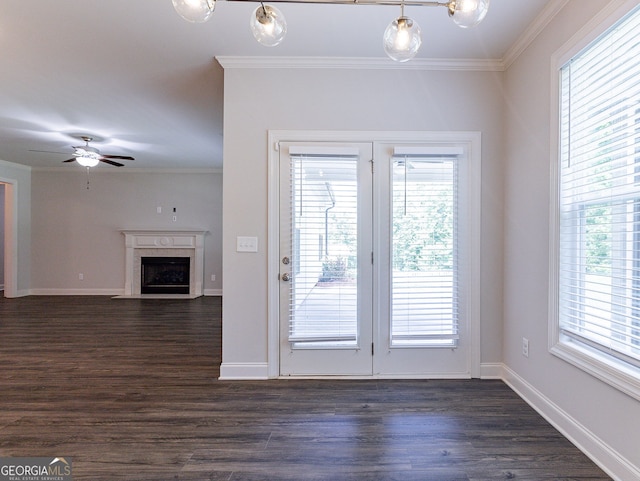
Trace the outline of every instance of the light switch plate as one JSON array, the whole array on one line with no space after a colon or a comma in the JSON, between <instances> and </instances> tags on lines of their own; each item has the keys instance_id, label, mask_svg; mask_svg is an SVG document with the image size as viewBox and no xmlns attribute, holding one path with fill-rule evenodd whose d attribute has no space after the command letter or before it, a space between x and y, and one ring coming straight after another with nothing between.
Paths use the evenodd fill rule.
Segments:
<instances>
[{"instance_id":1,"label":"light switch plate","mask_svg":"<svg viewBox=\"0 0 640 481\"><path fill-rule=\"evenodd\" d=\"M237 252L258 252L258 237L252 237L238 236L237 239L237 249L236 247Z\"/></svg>"}]
</instances>

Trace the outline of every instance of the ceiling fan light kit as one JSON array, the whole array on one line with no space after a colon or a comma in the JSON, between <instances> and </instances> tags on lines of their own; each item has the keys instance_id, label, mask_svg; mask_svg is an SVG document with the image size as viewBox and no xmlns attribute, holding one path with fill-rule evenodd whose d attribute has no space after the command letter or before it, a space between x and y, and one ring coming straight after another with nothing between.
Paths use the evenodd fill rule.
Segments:
<instances>
[{"instance_id":1,"label":"ceiling fan light kit","mask_svg":"<svg viewBox=\"0 0 640 481\"><path fill-rule=\"evenodd\" d=\"M455 24L462 28L474 27L484 19L488 11L490 0L451 0L443 2L417 0L413 1L395 0L270 0L274 3L335 4L400 6L402 10L401 16L391 22L385 31L383 37L383 46L386 54L393 60L400 62L408 61L416 55L421 44L421 33L418 24L410 18L404 16L404 5L411 6L447 7L449 15ZM286 34L287 28L285 18L279 10L258 0L261 4L253 12L250 18L250 28L257 41L266 46L275 46L281 43ZM187 21L197 23L205 22L211 17L215 7L215 0L172 0L173 5L178 14ZM223 0L227 1L237 1L252 2L257 0Z\"/></svg>"},{"instance_id":2,"label":"ceiling fan light kit","mask_svg":"<svg viewBox=\"0 0 640 481\"><path fill-rule=\"evenodd\" d=\"M94 167L98 165L99 161L99 159L94 157L86 156L80 156L75 159L78 163L79 164L85 167Z\"/></svg>"},{"instance_id":3,"label":"ceiling fan light kit","mask_svg":"<svg viewBox=\"0 0 640 481\"><path fill-rule=\"evenodd\" d=\"M124 160L134 160L134 157L126 156L101 154L99 150L88 145L94 138L90 136L83 135L79 137L85 142L85 146L73 146L73 157L62 162L65 163L76 162L81 165L88 168L97 166L101 162L109 164L118 167L125 166L122 163L114 161L113 159Z\"/></svg>"}]
</instances>

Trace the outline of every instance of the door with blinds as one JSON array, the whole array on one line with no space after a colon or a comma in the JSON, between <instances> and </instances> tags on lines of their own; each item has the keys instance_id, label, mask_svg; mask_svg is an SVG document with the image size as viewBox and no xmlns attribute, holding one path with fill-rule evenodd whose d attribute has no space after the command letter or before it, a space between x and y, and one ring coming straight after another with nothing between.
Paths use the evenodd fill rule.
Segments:
<instances>
[{"instance_id":1,"label":"door with blinds","mask_svg":"<svg viewBox=\"0 0 640 481\"><path fill-rule=\"evenodd\" d=\"M280 311L280 375L316 375L470 377L470 350L468 314L466 306L468 250L461 240L470 237L463 219L468 216L466 196L460 187L467 179L464 148L453 145L397 145L378 143L353 144L282 142L280 146L280 257L279 261Z\"/></svg>"},{"instance_id":2,"label":"door with blinds","mask_svg":"<svg viewBox=\"0 0 640 481\"><path fill-rule=\"evenodd\" d=\"M280 375L372 375L372 265L371 261L372 243L372 144L280 144Z\"/></svg>"}]
</instances>

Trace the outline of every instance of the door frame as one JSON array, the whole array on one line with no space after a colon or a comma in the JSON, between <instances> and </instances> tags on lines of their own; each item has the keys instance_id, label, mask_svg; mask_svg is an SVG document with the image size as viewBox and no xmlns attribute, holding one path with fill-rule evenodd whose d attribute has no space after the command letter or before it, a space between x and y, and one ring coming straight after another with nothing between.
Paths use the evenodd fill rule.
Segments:
<instances>
[{"instance_id":1,"label":"door frame","mask_svg":"<svg viewBox=\"0 0 640 481\"><path fill-rule=\"evenodd\" d=\"M279 366L280 346L279 303L280 283L278 276L280 269L279 246L279 197L279 142L372 142L374 146L378 143L447 143L464 144L468 150L469 173L469 194L472 200L469 227L470 240L469 245L470 262L467 267L470 281L470 291L466 302L470 320L467 334L470 338L470 349L468 370L472 378L479 378L481 361L480 350L480 272L481 204L480 200L481 188L481 133L476 131L444 132L422 131L391 132L387 131L315 131L293 130L268 130L268 165L267 234L268 238L267 247L267 314L268 330L267 349L268 378L280 378ZM365 378L385 377L373 375Z\"/></svg>"},{"instance_id":2,"label":"door frame","mask_svg":"<svg viewBox=\"0 0 640 481\"><path fill-rule=\"evenodd\" d=\"M0 181L4 186L4 272L4 286L3 297L10 298L18 297L18 263L17 256L18 234L17 222L18 216L18 190L17 180L0 177Z\"/></svg>"}]
</instances>

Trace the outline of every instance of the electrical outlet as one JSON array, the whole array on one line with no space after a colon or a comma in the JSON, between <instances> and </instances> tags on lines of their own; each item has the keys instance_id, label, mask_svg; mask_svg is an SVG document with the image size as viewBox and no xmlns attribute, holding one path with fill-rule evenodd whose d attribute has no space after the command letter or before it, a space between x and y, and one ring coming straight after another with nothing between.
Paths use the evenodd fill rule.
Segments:
<instances>
[{"instance_id":1,"label":"electrical outlet","mask_svg":"<svg viewBox=\"0 0 640 481\"><path fill-rule=\"evenodd\" d=\"M211 281L215 281L216 280L216 276L217 275L213 274L211 276Z\"/></svg>"},{"instance_id":2,"label":"electrical outlet","mask_svg":"<svg viewBox=\"0 0 640 481\"><path fill-rule=\"evenodd\" d=\"M79 273L78 276L79 280L84 280L84 276L83 273Z\"/></svg>"},{"instance_id":3,"label":"electrical outlet","mask_svg":"<svg viewBox=\"0 0 640 481\"><path fill-rule=\"evenodd\" d=\"M161 206L157 206L157 214L161 214L162 212L162 208Z\"/></svg>"},{"instance_id":4,"label":"electrical outlet","mask_svg":"<svg viewBox=\"0 0 640 481\"><path fill-rule=\"evenodd\" d=\"M177 221L177 216L175 215L174 214L172 219L174 223L175 222Z\"/></svg>"},{"instance_id":5,"label":"electrical outlet","mask_svg":"<svg viewBox=\"0 0 640 481\"><path fill-rule=\"evenodd\" d=\"M523 337L522 340L522 352L523 356L528 357L529 357L529 341L527 338Z\"/></svg>"}]
</instances>

